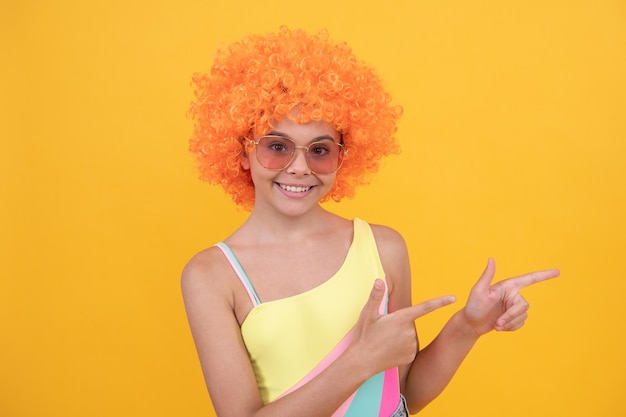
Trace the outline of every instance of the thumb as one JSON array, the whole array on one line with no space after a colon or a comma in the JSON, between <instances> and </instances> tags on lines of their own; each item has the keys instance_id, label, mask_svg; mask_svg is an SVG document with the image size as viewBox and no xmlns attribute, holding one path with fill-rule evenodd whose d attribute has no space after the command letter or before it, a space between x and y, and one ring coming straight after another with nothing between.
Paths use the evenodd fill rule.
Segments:
<instances>
[{"instance_id":1,"label":"thumb","mask_svg":"<svg viewBox=\"0 0 626 417\"><path fill-rule=\"evenodd\" d=\"M363 319L376 320L383 312L380 311L381 304L383 300L384 296L386 292L386 285L384 281L380 279L376 279L373 287L370 293L370 295L362 311L361 315Z\"/></svg>"},{"instance_id":2,"label":"thumb","mask_svg":"<svg viewBox=\"0 0 626 417\"><path fill-rule=\"evenodd\" d=\"M485 292L488 291L495 275L495 261L489 257L487 265L481 276L477 282L474 286L474 290L481 292Z\"/></svg>"}]
</instances>

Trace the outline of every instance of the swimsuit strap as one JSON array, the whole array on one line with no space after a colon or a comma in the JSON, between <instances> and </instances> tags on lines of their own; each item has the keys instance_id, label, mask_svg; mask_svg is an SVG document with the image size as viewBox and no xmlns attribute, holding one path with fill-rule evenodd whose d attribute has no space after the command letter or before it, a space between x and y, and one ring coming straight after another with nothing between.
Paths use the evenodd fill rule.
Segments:
<instances>
[{"instance_id":1,"label":"swimsuit strap","mask_svg":"<svg viewBox=\"0 0 626 417\"><path fill-rule=\"evenodd\" d=\"M214 245L221 249L225 256L236 273L239 279L243 285L247 292L254 307L262 303L261 302L256 293L247 275L231 249L225 242L220 242Z\"/></svg>"}]
</instances>

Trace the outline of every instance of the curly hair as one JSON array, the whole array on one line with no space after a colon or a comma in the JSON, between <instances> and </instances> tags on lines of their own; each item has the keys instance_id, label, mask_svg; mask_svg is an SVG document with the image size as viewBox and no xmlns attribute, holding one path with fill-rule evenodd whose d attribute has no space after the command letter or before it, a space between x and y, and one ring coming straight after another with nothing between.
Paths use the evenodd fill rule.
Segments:
<instances>
[{"instance_id":1,"label":"curly hair","mask_svg":"<svg viewBox=\"0 0 626 417\"><path fill-rule=\"evenodd\" d=\"M314 36L299 29L293 30L283 27L276 33L250 36L217 51L210 74L194 74L192 80L195 96L188 113L194 121L194 130L189 149L196 158L200 179L215 185L220 184L238 205L249 211L254 205L254 188L249 171L242 169L240 158L244 150L242 139L253 134L262 135L271 129L272 120L280 120L284 117L292 118L296 123L304 123L314 120L324 120L341 133L344 143L349 151L332 188L322 201L335 200L353 196L358 185L367 183L369 175L377 171L383 156L399 152L399 145L394 136L402 110L400 106L392 104L380 78L373 69L357 59L348 45L342 42L332 42L324 29Z\"/></svg>"}]
</instances>

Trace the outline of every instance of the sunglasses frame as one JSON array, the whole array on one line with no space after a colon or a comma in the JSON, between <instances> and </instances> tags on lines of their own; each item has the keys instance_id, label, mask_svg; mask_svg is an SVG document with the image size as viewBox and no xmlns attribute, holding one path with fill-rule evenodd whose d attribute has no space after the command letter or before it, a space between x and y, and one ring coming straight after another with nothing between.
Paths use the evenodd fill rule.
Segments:
<instances>
[{"instance_id":1,"label":"sunglasses frame","mask_svg":"<svg viewBox=\"0 0 626 417\"><path fill-rule=\"evenodd\" d=\"M256 140L256 141L245 137L249 145L254 145L256 149L263 138L277 138L283 140L287 140L293 143L294 149L288 162L281 168L270 168L265 166L258 157L258 152L256 152L256 158L260 165L266 169L279 171L285 169L292 163L295 158L296 153L299 148L304 150L305 159L308 167L313 173L320 175L329 175L337 172L341 167L348 153L348 150L343 142L340 143L332 141L333 144L337 145L341 148L342 156L338 162L338 164L334 171L327 173L321 173L317 172L310 166L309 157L309 148L314 145L320 143L331 142L327 140L322 140L313 142L308 145L296 145L295 141L290 137L278 135L265 135Z\"/></svg>"}]
</instances>

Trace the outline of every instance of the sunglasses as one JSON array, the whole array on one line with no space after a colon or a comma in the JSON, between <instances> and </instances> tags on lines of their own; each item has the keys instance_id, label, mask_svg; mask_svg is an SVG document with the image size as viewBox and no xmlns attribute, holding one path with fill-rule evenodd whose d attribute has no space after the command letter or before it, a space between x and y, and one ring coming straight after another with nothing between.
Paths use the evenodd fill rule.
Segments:
<instances>
[{"instance_id":1,"label":"sunglasses","mask_svg":"<svg viewBox=\"0 0 626 417\"><path fill-rule=\"evenodd\" d=\"M274 170L281 170L290 165L294 158L297 149L303 149L308 167L313 173L323 175L331 174L335 172L340 168L348 151L342 143L337 143L331 140L323 140L311 143L307 146L299 146L291 139L287 137L275 135L266 135L255 141L248 139L249 144L256 146L256 157L260 165L267 169Z\"/></svg>"}]
</instances>

